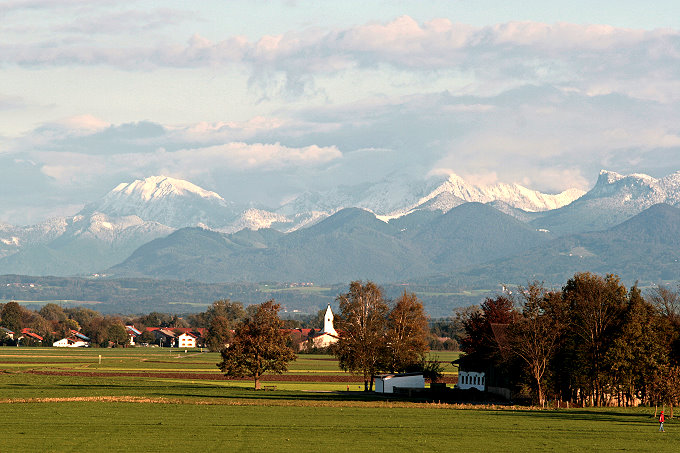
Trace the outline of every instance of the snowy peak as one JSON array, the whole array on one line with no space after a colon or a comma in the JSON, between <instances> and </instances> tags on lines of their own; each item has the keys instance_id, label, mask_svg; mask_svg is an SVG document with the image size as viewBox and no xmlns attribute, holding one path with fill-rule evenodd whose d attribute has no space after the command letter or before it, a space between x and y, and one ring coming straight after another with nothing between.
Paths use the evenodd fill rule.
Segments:
<instances>
[{"instance_id":1,"label":"snowy peak","mask_svg":"<svg viewBox=\"0 0 680 453\"><path fill-rule=\"evenodd\" d=\"M242 210L238 208L232 203L227 202L218 194L200 187L187 181L163 176L152 176L142 180L137 180L130 183L122 183L99 200L87 206L81 213L87 216L97 212L113 217L136 216L146 221L156 222L174 228L179 228L197 225L201 223L213 228L219 228L232 222Z\"/></svg>"},{"instance_id":2,"label":"snowy peak","mask_svg":"<svg viewBox=\"0 0 680 453\"><path fill-rule=\"evenodd\" d=\"M446 212L462 202L477 202L481 203L502 202L512 207L531 212L545 211L559 208L572 202L584 194L585 192L578 189L570 189L558 194L546 194L515 184L500 183L493 185L475 185L469 183L456 174L451 174L448 179L410 209L423 208L440 209Z\"/></svg>"},{"instance_id":3,"label":"snowy peak","mask_svg":"<svg viewBox=\"0 0 680 453\"><path fill-rule=\"evenodd\" d=\"M207 199L224 200L221 196L214 192L206 190L187 181L168 177L162 176L152 176L142 180L136 180L131 183L122 183L112 190L110 194L120 194L129 197L134 197L148 202L174 196L179 197L192 195Z\"/></svg>"},{"instance_id":4,"label":"snowy peak","mask_svg":"<svg viewBox=\"0 0 680 453\"><path fill-rule=\"evenodd\" d=\"M610 171L602 170L594 187L585 195L586 199L605 198L610 198L619 204L636 200L640 200L641 205L640 210L645 209L653 204L666 202L670 195L671 200L674 194L680 186L680 175L676 173L660 180L645 174L637 174L623 175Z\"/></svg>"}]
</instances>

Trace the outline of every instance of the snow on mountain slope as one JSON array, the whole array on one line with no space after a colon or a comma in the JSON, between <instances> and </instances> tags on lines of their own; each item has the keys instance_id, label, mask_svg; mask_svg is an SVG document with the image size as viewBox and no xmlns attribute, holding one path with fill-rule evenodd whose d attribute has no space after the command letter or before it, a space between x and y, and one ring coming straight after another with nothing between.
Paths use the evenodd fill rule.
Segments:
<instances>
[{"instance_id":1,"label":"snow on mountain slope","mask_svg":"<svg viewBox=\"0 0 680 453\"><path fill-rule=\"evenodd\" d=\"M290 216L305 212L316 211L325 212L330 215L343 208L356 207L370 210L383 219L396 218L417 209L441 210L445 212L465 202L474 202L487 203L499 201L511 207L529 212L537 212L555 209L570 203L586 192L576 189L570 189L559 194L546 194L515 184L502 183L486 186L481 186L470 184L458 175L451 174L446 177L432 177L425 180L409 180L408 175L393 175L374 184L365 184L354 186L346 186L323 192L306 193L281 207L277 212Z\"/></svg>"},{"instance_id":2,"label":"snow on mountain slope","mask_svg":"<svg viewBox=\"0 0 680 453\"><path fill-rule=\"evenodd\" d=\"M582 196L585 192L578 189L570 189L558 194L546 194L526 188L518 184L499 183L494 185L472 185L456 174L451 174L448 179L429 194L421 199L417 205L411 207L411 209L426 207L447 211L463 202L473 202L488 203L496 201L503 202L512 207L531 212L537 212L555 209L568 204ZM445 204L448 199L451 205ZM431 202L437 198L436 204Z\"/></svg>"},{"instance_id":3,"label":"snow on mountain slope","mask_svg":"<svg viewBox=\"0 0 680 453\"><path fill-rule=\"evenodd\" d=\"M232 203L226 201L217 193L206 190L187 181L161 176L152 176L142 180L137 180L130 183L122 183L101 199L85 207L81 214L90 214L94 212L100 212L115 217L134 215L148 221L154 221L175 228L194 226L201 223L213 228L218 228L227 225L236 219L239 213L240 209Z\"/></svg>"},{"instance_id":4,"label":"snow on mountain slope","mask_svg":"<svg viewBox=\"0 0 680 453\"><path fill-rule=\"evenodd\" d=\"M624 221L652 206L659 203L666 203L672 205L680 204L680 171L659 179L643 174L622 175L611 171L601 170L595 186L583 196L569 205L548 213L544 216L532 222L536 225L560 234L573 233L605 229Z\"/></svg>"},{"instance_id":5,"label":"snow on mountain slope","mask_svg":"<svg viewBox=\"0 0 680 453\"><path fill-rule=\"evenodd\" d=\"M242 213L237 220L227 227L218 229L218 231L229 233L233 233L247 228L252 230L256 230L264 228L271 228L273 224L292 224L292 221L288 218L286 216L269 211L251 208Z\"/></svg>"},{"instance_id":6,"label":"snow on mountain slope","mask_svg":"<svg viewBox=\"0 0 680 453\"><path fill-rule=\"evenodd\" d=\"M170 234L175 229L156 222L143 220L137 216L112 217L102 213L97 212L89 216L77 215L70 219L68 228L56 241L63 241L75 238L88 238L110 244L132 240L139 242L142 238L149 240Z\"/></svg>"},{"instance_id":7,"label":"snow on mountain slope","mask_svg":"<svg viewBox=\"0 0 680 453\"><path fill-rule=\"evenodd\" d=\"M45 244L53 240L65 232L68 225L67 218L54 218L35 225L25 226L14 226L6 224L0 230L0 258L15 253L23 247L27 246Z\"/></svg>"}]
</instances>

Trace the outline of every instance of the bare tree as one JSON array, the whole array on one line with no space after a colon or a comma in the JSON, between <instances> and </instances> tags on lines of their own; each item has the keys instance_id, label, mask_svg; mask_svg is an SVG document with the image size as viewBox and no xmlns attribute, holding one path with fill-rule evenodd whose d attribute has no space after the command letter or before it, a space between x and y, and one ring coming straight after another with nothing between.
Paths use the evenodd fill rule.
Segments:
<instances>
[{"instance_id":1,"label":"bare tree","mask_svg":"<svg viewBox=\"0 0 680 453\"><path fill-rule=\"evenodd\" d=\"M564 325L558 314L562 311L553 309L555 304L561 304L561 293L547 292L539 282L532 282L525 288L520 287L519 292L522 298L521 305L521 315L517 321L510 326L509 335L513 353L519 357L525 364L536 385L538 403L543 407L545 400L545 393L543 385L544 376L552 358L559 347L559 340Z\"/></svg>"},{"instance_id":2,"label":"bare tree","mask_svg":"<svg viewBox=\"0 0 680 453\"><path fill-rule=\"evenodd\" d=\"M648 291L647 296L647 300L655 306L660 311L663 316L667 317L675 327L680 326L680 287L674 290L668 286L663 286L659 285Z\"/></svg>"}]
</instances>

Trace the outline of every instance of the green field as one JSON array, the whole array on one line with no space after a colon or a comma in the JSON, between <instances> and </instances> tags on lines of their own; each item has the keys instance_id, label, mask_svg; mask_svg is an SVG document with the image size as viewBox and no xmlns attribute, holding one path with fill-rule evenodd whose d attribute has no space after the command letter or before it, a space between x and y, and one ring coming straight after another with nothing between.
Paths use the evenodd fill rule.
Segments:
<instances>
[{"instance_id":1,"label":"green field","mask_svg":"<svg viewBox=\"0 0 680 453\"><path fill-rule=\"evenodd\" d=\"M292 449L345 451L676 451L680 436L680 424L669 420L665 434L658 433L652 408L616 409L533 410L509 407L466 406L398 400L346 390L347 383L325 382L323 376L345 376L330 357L318 355L300 356L288 374L294 380L265 382L278 388L273 391L253 391L252 382L205 379L205 375L220 376L215 365L219 354L152 348L69 350L53 348L4 348L0 350L0 451L110 451L162 449L173 451L192 449L200 451L286 451ZM305 381L311 375L315 381Z\"/></svg>"}]
</instances>

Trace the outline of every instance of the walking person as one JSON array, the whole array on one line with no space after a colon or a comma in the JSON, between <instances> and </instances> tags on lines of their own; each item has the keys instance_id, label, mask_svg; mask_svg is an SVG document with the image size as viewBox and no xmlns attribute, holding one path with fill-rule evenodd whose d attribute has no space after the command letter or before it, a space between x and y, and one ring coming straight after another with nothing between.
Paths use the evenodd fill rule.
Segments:
<instances>
[{"instance_id":1,"label":"walking person","mask_svg":"<svg viewBox=\"0 0 680 453\"><path fill-rule=\"evenodd\" d=\"M661 411L659 419L660 426L659 428L659 432L665 432L663 424L664 425L665 420L664 413L665 412Z\"/></svg>"}]
</instances>

